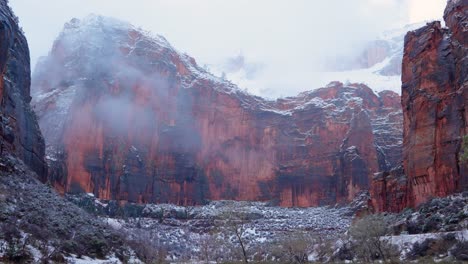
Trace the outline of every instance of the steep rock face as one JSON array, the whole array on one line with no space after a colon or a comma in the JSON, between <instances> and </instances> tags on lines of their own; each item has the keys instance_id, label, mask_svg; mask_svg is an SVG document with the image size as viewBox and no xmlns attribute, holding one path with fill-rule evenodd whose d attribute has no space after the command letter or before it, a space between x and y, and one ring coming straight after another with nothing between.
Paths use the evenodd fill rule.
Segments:
<instances>
[{"instance_id":1,"label":"steep rock face","mask_svg":"<svg viewBox=\"0 0 468 264\"><path fill-rule=\"evenodd\" d=\"M6 0L0 1L0 155L13 154L20 158L40 176L46 177L46 164L44 158L44 142L39 129L34 112L31 109L29 104L31 100L30 93L30 85L31 81L30 72L29 50L27 42L17 23L17 19L8 6Z\"/></svg>"},{"instance_id":2,"label":"steep rock face","mask_svg":"<svg viewBox=\"0 0 468 264\"><path fill-rule=\"evenodd\" d=\"M409 32L406 37L402 73L402 100L404 120L404 140L403 159L404 171L408 180L406 188L406 199L399 200L400 204L391 208L382 206L386 204L381 202L377 209L397 211L409 206L414 207L434 196L445 196L468 188L468 173L466 165L459 164L458 158L460 150L462 136L468 133L467 127L468 73L468 0L450 0L447 5L444 16L448 28L442 28L439 22L432 22L417 30ZM379 196L384 200L389 196L394 196L395 185L391 183L385 187L376 187L375 197ZM382 185L381 181L375 185Z\"/></svg>"},{"instance_id":3,"label":"steep rock face","mask_svg":"<svg viewBox=\"0 0 468 264\"><path fill-rule=\"evenodd\" d=\"M379 211L399 212L404 208L407 203L408 187L408 180L403 170L403 166L399 166L389 171L380 172L375 174L371 186L370 191L372 203L373 207Z\"/></svg>"},{"instance_id":4,"label":"steep rock face","mask_svg":"<svg viewBox=\"0 0 468 264\"><path fill-rule=\"evenodd\" d=\"M47 57L41 61L33 78L34 101L46 142L50 167L49 179L60 192L90 192L103 199L137 202L169 202L186 205L203 203L206 199L275 200L282 206L306 206L350 201L358 191L369 188L372 175L378 171L388 169L401 161L401 132L402 118L398 94L386 92L376 95L366 85L354 84L345 86L337 82L320 89L293 97L270 101L244 93L228 82L215 77L198 67L193 59L174 50L166 40L159 36L152 37L124 22L97 16L90 16L81 21L76 19L68 23Z\"/></svg>"}]
</instances>

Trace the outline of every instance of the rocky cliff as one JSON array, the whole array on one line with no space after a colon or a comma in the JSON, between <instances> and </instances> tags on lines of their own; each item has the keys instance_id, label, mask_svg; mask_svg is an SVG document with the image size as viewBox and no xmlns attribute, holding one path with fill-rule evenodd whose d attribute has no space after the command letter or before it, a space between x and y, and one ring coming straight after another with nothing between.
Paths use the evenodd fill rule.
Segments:
<instances>
[{"instance_id":1,"label":"rocky cliff","mask_svg":"<svg viewBox=\"0 0 468 264\"><path fill-rule=\"evenodd\" d=\"M441 27L440 22L432 22L417 30L408 32L405 38L405 43L402 74L402 99L404 122L403 165L407 180L406 184L401 185L402 170L398 177L394 172L378 180L373 189L375 199L381 199L377 208L381 210L388 210L397 211L409 206L414 207L434 196L444 196L468 189L468 173L466 165L460 164L458 157L461 150L462 137L468 133L468 112L466 108L468 99L468 0L450 0L447 5L444 15L447 28Z\"/></svg>"},{"instance_id":2,"label":"rocky cliff","mask_svg":"<svg viewBox=\"0 0 468 264\"><path fill-rule=\"evenodd\" d=\"M0 155L12 154L20 158L32 169L40 176L46 176L46 164L44 160L44 141L41 135L35 115L30 106L30 88L31 80L29 54L29 50L27 42L17 23L17 19L8 6L6 1L0 1Z\"/></svg>"},{"instance_id":3,"label":"rocky cliff","mask_svg":"<svg viewBox=\"0 0 468 264\"><path fill-rule=\"evenodd\" d=\"M33 97L41 128L46 139L48 159L50 166L49 180L61 193L88 192L101 198L134 202L170 202L183 205L199 204L207 200L229 199L242 200L274 200L284 206L307 206L350 201L356 193L369 188L371 178L375 172L389 169L401 160L401 143L402 117L398 94L386 91L376 95L366 85L331 83L327 87L271 102L245 93L229 82L215 77L198 66L193 58L178 52L161 36L152 36L124 22L99 16L90 16L82 20L75 19L69 22L55 42L49 55L41 60L33 77Z\"/></svg>"},{"instance_id":4,"label":"rocky cliff","mask_svg":"<svg viewBox=\"0 0 468 264\"><path fill-rule=\"evenodd\" d=\"M137 247L132 244L121 234L72 203L67 201L47 186L41 183L37 178L46 178L45 145L34 113L30 107L30 74L29 51L26 40L18 25L18 21L8 6L6 0L0 0L0 141L0 244L0 263L24 263L75 262L73 256L85 256L92 261L96 258L110 258L119 254L122 261L130 259L130 254L141 256Z\"/></svg>"}]
</instances>

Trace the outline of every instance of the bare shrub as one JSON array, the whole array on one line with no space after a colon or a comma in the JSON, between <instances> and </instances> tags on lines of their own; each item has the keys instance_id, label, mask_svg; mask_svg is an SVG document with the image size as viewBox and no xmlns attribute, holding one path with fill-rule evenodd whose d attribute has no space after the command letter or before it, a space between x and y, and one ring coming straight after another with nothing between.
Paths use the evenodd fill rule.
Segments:
<instances>
[{"instance_id":1,"label":"bare shrub","mask_svg":"<svg viewBox=\"0 0 468 264\"><path fill-rule=\"evenodd\" d=\"M355 253L353 249L353 242L352 244L349 238L345 238L341 239L337 249L336 252L332 253L331 261L346 261L353 260L355 257Z\"/></svg>"},{"instance_id":2,"label":"bare shrub","mask_svg":"<svg viewBox=\"0 0 468 264\"><path fill-rule=\"evenodd\" d=\"M266 255L269 255L269 260L275 260L284 263L307 263L309 256L313 255L316 261L325 262L332 260L334 249L334 242L314 233L302 231L296 231L294 232L286 232L282 238L277 239L271 247L269 251L266 251Z\"/></svg>"},{"instance_id":3,"label":"bare shrub","mask_svg":"<svg viewBox=\"0 0 468 264\"><path fill-rule=\"evenodd\" d=\"M280 262L295 263L304 263L308 262L308 256L314 251L314 246L316 242L312 235L304 232L295 232L293 233L288 233L282 238L276 242L277 246L275 253L279 258Z\"/></svg>"},{"instance_id":4,"label":"bare shrub","mask_svg":"<svg viewBox=\"0 0 468 264\"><path fill-rule=\"evenodd\" d=\"M244 263L248 263L249 259L248 252L249 242L247 238L247 225L250 221L247 216L247 215L240 212L236 212L235 210L229 210L220 215L221 220L224 222L224 227L227 232L227 236L232 235L235 237L236 243L240 252L241 257Z\"/></svg>"},{"instance_id":5,"label":"bare shrub","mask_svg":"<svg viewBox=\"0 0 468 264\"><path fill-rule=\"evenodd\" d=\"M334 246L336 241L330 238L325 238L321 236L317 236L314 250L316 254L316 259L321 262L327 262L331 260L332 260L334 253L335 246Z\"/></svg>"},{"instance_id":6,"label":"bare shrub","mask_svg":"<svg viewBox=\"0 0 468 264\"><path fill-rule=\"evenodd\" d=\"M397 248L393 245L384 237L388 232L388 224L384 217L376 214L377 215L370 215L356 221L351 227L349 231L352 243L352 247L355 251L356 257L369 263L375 260L381 260L384 262L392 262L399 254Z\"/></svg>"},{"instance_id":7,"label":"bare shrub","mask_svg":"<svg viewBox=\"0 0 468 264\"><path fill-rule=\"evenodd\" d=\"M135 232L131 238L127 242L130 246L136 253L137 257L145 263L166 263L166 258L168 254L167 248L162 244L161 244L159 240L151 235L150 232L146 232L143 230L139 230L139 232Z\"/></svg>"},{"instance_id":8,"label":"bare shrub","mask_svg":"<svg viewBox=\"0 0 468 264\"><path fill-rule=\"evenodd\" d=\"M223 259L224 252L226 251L226 247L225 242L219 238L214 234L207 234L209 235L202 236L200 239L199 243L200 249L199 256L200 260L204 261L204 262L208 263L213 261L217 263L221 260Z\"/></svg>"}]
</instances>

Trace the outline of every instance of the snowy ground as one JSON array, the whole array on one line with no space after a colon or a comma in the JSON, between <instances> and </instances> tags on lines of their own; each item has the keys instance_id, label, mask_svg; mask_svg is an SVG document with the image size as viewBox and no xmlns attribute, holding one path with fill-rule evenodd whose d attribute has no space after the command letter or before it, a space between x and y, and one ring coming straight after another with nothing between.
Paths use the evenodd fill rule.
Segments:
<instances>
[{"instance_id":1,"label":"snowy ground","mask_svg":"<svg viewBox=\"0 0 468 264\"><path fill-rule=\"evenodd\" d=\"M363 193L346 207L285 208L274 206L264 202L214 201L206 205L185 207L168 204L126 204L122 207L114 207L119 204L111 201L100 201L90 194L74 199L88 210L97 213L106 224L130 239L144 241L144 245L154 250L163 252L165 259L174 261L191 263L203 259L205 252L209 252L211 261L221 256L222 260L239 260L239 242L233 230L233 223L242 230L241 236L246 245L249 257L262 259L266 256L271 260L275 249L290 238L296 238L306 234L307 243L314 246L341 241L353 220L353 215L358 211L365 210L369 194ZM389 231L399 235L381 237L399 247L403 260L416 242L421 243L428 239L443 240L450 234L460 241L468 240L467 222L462 216L466 212L468 195L464 194L458 194L443 198L433 199L416 210L402 212L401 214L386 214L386 218L393 223ZM431 230L427 228L434 217L441 218L437 225L432 224ZM410 229L409 225L425 227L415 230L422 233L414 234L415 228ZM309 255L309 260L317 260L315 248L313 254ZM448 252L438 259L449 258Z\"/></svg>"},{"instance_id":2,"label":"snowy ground","mask_svg":"<svg viewBox=\"0 0 468 264\"><path fill-rule=\"evenodd\" d=\"M384 239L388 239L391 243L399 247L400 251L404 254L408 253L416 242L420 243L427 239L439 239L448 234L454 234L456 239L460 241L468 241L468 230L462 230L464 231L446 232L434 233L430 233L410 235L403 235L384 237Z\"/></svg>"},{"instance_id":3,"label":"snowy ground","mask_svg":"<svg viewBox=\"0 0 468 264\"><path fill-rule=\"evenodd\" d=\"M167 250L171 259L193 259L200 255L203 241L210 240L220 241L227 248L235 247L236 239L230 228L230 220L229 215L242 215L245 220L241 222L243 230L242 236L248 243L248 247L253 251L261 251L262 247L271 246L273 242L299 232L328 238L338 236L346 231L351 223L352 213L349 207L334 208L328 207L302 208L285 208L270 206L266 203L256 202L217 201L204 206L192 207L182 207L168 204L156 205L147 205L144 210L146 215L158 215L162 217L116 218L103 217L104 221L114 228L126 233L130 236L143 237L148 241Z\"/></svg>"}]
</instances>

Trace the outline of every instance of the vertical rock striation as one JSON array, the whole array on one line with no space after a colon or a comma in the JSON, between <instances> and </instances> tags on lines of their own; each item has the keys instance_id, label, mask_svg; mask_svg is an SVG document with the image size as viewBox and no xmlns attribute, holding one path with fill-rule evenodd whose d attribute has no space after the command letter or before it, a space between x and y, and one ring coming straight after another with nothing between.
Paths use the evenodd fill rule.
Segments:
<instances>
[{"instance_id":1,"label":"vertical rock striation","mask_svg":"<svg viewBox=\"0 0 468 264\"><path fill-rule=\"evenodd\" d=\"M29 51L27 42L23 34L18 25L16 17L8 6L6 1L2 0L0 3L0 154L5 155L8 153L13 154L21 159L33 170L41 177L46 177L46 164L44 158L44 141L41 135L35 115L30 106L30 87L31 81L30 70Z\"/></svg>"},{"instance_id":2,"label":"vertical rock striation","mask_svg":"<svg viewBox=\"0 0 468 264\"><path fill-rule=\"evenodd\" d=\"M49 179L60 192L90 192L103 199L158 203L169 202L184 205L199 204L207 200L231 199L240 200L274 200L284 206L307 206L350 201L359 191L369 189L371 177L375 172L388 169L401 161L401 133L402 115L398 95L392 92L383 92L377 95L365 85L333 83L324 88L275 101L268 101L243 92L229 82L213 76L198 66L193 58L178 52L162 37L149 35L125 22L98 16L90 16L84 19L70 21L55 42L49 55L41 60L33 77L34 103L46 141L50 167Z\"/></svg>"},{"instance_id":3,"label":"vertical rock striation","mask_svg":"<svg viewBox=\"0 0 468 264\"><path fill-rule=\"evenodd\" d=\"M447 28L442 28L440 22L432 22L417 30L408 32L406 36L402 72L402 100L404 121L403 150L403 166L407 179L406 187L401 185L402 171L399 176L392 177L385 176L378 177L373 189L374 199L378 209L396 211L400 210L408 206L413 207L418 205L432 197L443 196L468 189L468 175L467 166L459 163L459 156L463 136L468 134L467 112L468 97L468 0L449 0L444 15Z\"/></svg>"}]
</instances>

